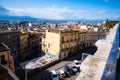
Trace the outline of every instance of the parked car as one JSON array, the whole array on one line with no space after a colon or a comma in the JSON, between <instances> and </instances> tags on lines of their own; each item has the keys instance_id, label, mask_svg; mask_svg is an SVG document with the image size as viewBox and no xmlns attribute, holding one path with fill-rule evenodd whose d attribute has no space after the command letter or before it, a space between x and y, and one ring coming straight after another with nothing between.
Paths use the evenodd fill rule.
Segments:
<instances>
[{"instance_id":1,"label":"parked car","mask_svg":"<svg viewBox=\"0 0 120 80\"><path fill-rule=\"evenodd\" d=\"M66 75L64 70L59 70L58 75L61 77L65 77Z\"/></svg>"},{"instance_id":2,"label":"parked car","mask_svg":"<svg viewBox=\"0 0 120 80\"><path fill-rule=\"evenodd\" d=\"M77 68L80 67L80 66L82 62L83 61L74 60L73 65L77 67Z\"/></svg>"},{"instance_id":3,"label":"parked car","mask_svg":"<svg viewBox=\"0 0 120 80\"><path fill-rule=\"evenodd\" d=\"M83 61L74 60L73 65L77 67L78 71L80 71L80 66L82 62Z\"/></svg>"},{"instance_id":4,"label":"parked car","mask_svg":"<svg viewBox=\"0 0 120 80\"><path fill-rule=\"evenodd\" d=\"M52 80L59 80L59 79L55 71L56 70L54 70L50 72L50 76Z\"/></svg>"},{"instance_id":5,"label":"parked car","mask_svg":"<svg viewBox=\"0 0 120 80\"><path fill-rule=\"evenodd\" d=\"M69 76L71 76L72 72L69 66L65 66L64 69L65 73Z\"/></svg>"},{"instance_id":6,"label":"parked car","mask_svg":"<svg viewBox=\"0 0 120 80\"><path fill-rule=\"evenodd\" d=\"M78 68L77 67L73 65L74 66L71 66L72 73L73 72L75 73L78 72Z\"/></svg>"}]
</instances>

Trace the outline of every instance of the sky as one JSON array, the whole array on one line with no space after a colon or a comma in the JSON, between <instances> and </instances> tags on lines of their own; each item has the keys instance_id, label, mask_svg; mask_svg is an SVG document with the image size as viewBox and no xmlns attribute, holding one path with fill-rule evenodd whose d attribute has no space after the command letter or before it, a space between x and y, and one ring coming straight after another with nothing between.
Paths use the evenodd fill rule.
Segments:
<instances>
[{"instance_id":1,"label":"sky","mask_svg":"<svg viewBox=\"0 0 120 80\"><path fill-rule=\"evenodd\" d=\"M9 15L24 16L29 16L37 18L43 18L50 19L63 20L70 19L74 20L81 19L112 19L120 19L120 1L118 0L0 0L0 5L8 9L9 11Z\"/></svg>"}]
</instances>

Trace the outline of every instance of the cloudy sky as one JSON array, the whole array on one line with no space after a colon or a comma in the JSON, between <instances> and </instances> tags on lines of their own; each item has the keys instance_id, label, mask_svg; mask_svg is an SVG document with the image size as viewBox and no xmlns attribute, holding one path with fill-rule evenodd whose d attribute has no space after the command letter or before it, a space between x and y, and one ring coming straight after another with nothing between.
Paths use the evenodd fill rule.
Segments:
<instances>
[{"instance_id":1,"label":"cloudy sky","mask_svg":"<svg viewBox=\"0 0 120 80\"><path fill-rule=\"evenodd\" d=\"M64 20L65 19L107 19L105 18L111 19L115 19L120 18L120 1L118 0L0 0L0 5L8 9L9 11L9 15L25 16L29 16L39 18L56 19Z\"/></svg>"}]
</instances>

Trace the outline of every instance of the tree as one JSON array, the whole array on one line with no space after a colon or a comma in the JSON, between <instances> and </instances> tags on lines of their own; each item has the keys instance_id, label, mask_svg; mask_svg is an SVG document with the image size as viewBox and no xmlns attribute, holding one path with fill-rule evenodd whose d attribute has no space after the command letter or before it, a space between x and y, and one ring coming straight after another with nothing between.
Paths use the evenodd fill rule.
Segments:
<instances>
[{"instance_id":1,"label":"tree","mask_svg":"<svg viewBox=\"0 0 120 80\"><path fill-rule=\"evenodd\" d=\"M115 26L115 24L119 21L112 21L107 19L106 22L105 27L106 25L106 28L108 31Z\"/></svg>"}]
</instances>

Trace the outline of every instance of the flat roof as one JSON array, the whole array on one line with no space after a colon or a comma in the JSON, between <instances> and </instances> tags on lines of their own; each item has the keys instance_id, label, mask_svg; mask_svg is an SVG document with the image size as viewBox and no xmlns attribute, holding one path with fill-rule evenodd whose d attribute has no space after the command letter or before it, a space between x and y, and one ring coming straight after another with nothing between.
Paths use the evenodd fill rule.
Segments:
<instances>
[{"instance_id":1,"label":"flat roof","mask_svg":"<svg viewBox=\"0 0 120 80\"><path fill-rule=\"evenodd\" d=\"M28 70L33 70L37 68L41 68L46 66L47 65L48 65L53 62L59 59L57 58L59 57L51 57L48 55L44 55L46 56L42 56L28 61L21 63L20 64L21 67L24 67L24 65L28 72L30 71Z\"/></svg>"},{"instance_id":2,"label":"flat roof","mask_svg":"<svg viewBox=\"0 0 120 80\"><path fill-rule=\"evenodd\" d=\"M105 67L106 61L106 59L97 57L98 56L88 56L82 63L80 67L81 71L79 75L76 79L77 80L101 80L102 75L100 75L104 73L103 72Z\"/></svg>"},{"instance_id":3,"label":"flat roof","mask_svg":"<svg viewBox=\"0 0 120 80\"><path fill-rule=\"evenodd\" d=\"M80 67L81 71L76 80L101 80L103 78L103 74L106 74L103 72L107 70L108 67L111 71L112 69L112 74L110 75L114 77L114 70L116 66L113 66L113 62L115 65L115 59L117 59L116 56L117 56L117 52L113 51L116 47L116 50L117 48L117 44L118 46L117 42L118 42L117 40L116 42L114 41L116 37L115 38L116 34L116 30L118 29L118 24L114 27L112 27L114 28L110 30L109 35L107 35L105 39L98 40L95 44L97 46L97 50L95 54L92 56L88 56L82 63ZM115 48L112 48L114 43L115 43L116 46L115 47ZM108 65L107 66L108 62L108 60L110 64ZM111 66L112 64L112 68Z\"/></svg>"}]
</instances>

